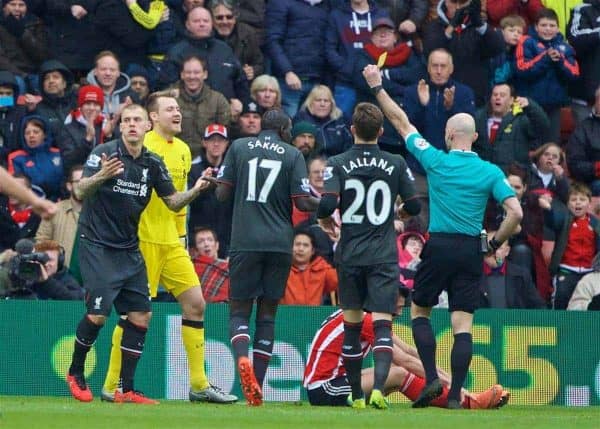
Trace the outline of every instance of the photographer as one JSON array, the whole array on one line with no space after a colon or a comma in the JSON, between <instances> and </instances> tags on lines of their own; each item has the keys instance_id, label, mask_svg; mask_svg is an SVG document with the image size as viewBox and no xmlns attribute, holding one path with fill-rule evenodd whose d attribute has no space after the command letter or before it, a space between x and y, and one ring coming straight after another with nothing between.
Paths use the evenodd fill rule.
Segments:
<instances>
[{"instance_id":1,"label":"photographer","mask_svg":"<svg viewBox=\"0 0 600 429\"><path fill-rule=\"evenodd\" d=\"M64 251L58 243L52 240L47 240L37 243L34 249L31 240L20 240L15 247L17 251L8 250L0 255L0 296L9 299L29 299L80 300L84 298L85 291L69 273L64 264Z\"/></svg>"}]
</instances>

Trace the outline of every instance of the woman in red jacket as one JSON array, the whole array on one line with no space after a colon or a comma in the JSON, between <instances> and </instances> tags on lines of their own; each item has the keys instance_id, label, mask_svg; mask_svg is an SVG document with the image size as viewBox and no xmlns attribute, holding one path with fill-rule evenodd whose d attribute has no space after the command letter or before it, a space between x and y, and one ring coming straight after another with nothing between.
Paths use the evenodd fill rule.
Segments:
<instances>
[{"instance_id":1,"label":"woman in red jacket","mask_svg":"<svg viewBox=\"0 0 600 429\"><path fill-rule=\"evenodd\" d=\"M292 265L288 279L285 294L279 304L296 305L322 305L324 297L328 296L333 292L337 290L338 280L336 270L320 256L316 255L315 250L315 241L314 237L310 231L296 231L293 243Z\"/></svg>"}]
</instances>

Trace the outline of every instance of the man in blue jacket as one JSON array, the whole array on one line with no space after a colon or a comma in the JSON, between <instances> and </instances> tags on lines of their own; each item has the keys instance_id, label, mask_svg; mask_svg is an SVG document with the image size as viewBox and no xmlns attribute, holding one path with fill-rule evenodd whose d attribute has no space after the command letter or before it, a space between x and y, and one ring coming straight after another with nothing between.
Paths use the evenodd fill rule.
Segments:
<instances>
[{"instance_id":1,"label":"man in blue jacket","mask_svg":"<svg viewBox=\"0 0 600 429\"><path fill-rule=\"evenodd\" d=\"M217 39L212 36L213 27L211 13L203 7L195 7L189 11L186 21L186 34L184 39L172 46L168 53L159 79L161 84L169 84L178 80L183 59L191 55L197 55L206 59L208 64L208 77L207 82L211 88L223 94L229 101L232 106L232 113L240 114L242 107L241 100L245 100L250 98L247 78L240 63L227 43Z\"/></svg>"},{"instance_id":2,"label":"man in blue jacket","mask_svg":"<svg viewBox=\"0 0 600 429\"><path fill-rule=\"evenodd\" d=\"M282 94L282 107L288 116L294 117L300 105L315 84L321 83L325 75L326 60L325 47L325 34L328 24L329 4L327 0L278 0L268 2L266 11L265 20L267 30L266 37L266 52L272 60L272 74L278 78Z\"/></svg>"},{"instance_id":3,"label":"man in blue jacket","mask_svg":"<svg viewBox=\"0 0 600 429\"><path fill-rule=\"evenodd\" d=\"M432 146L446 151L445 132L446 121L452 116L458 113L468 113L474 116L475 110L473 91L469 87L458 82L451 78L454 68L452 55L444 49L435 49L429 55L427 67L428 76L426 80L422 79L415 85L410 86L404 91L403 107L410 120L418 129L423 130L423 136ZM415 175L415 186L419 193L427 194L427 184L424 180L425 172L416 159L411 154L407 159L407 163Z\"/></svg>"}]
</instances>

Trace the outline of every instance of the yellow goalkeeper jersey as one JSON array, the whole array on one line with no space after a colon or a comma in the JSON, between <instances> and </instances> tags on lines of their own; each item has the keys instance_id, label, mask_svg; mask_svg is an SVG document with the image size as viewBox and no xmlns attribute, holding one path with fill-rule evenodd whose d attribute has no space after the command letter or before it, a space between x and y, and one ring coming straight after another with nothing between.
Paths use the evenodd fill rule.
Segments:
<instances>
[{"instance_id":1,"label":"yellow goalkeeper jersey","mask_svg":"<svg viewBox=\"0 0 600 429\"><path fill-rule=\"evenodd\" d=\"M140 241L158 244L172 245L179 243L179 237L186 235L186 223L187 207L176 213L170 211L154 190L149 203L141 216L138 233ZM181 192L187 190L187 180L191 165L191 153L188 145L178 138L173 138L172 142L166 140L153 130L145 134L144 144L149 150L159 155L163 160L171 176L176 190Z\"/></svg>"}]
</instances>

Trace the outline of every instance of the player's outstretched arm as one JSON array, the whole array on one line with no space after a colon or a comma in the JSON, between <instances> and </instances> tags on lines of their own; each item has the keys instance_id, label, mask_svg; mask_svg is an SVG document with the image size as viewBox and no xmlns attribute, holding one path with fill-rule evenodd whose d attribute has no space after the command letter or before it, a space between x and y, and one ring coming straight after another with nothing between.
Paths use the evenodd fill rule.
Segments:
<instances>
[{"instance_id":1,"label":"player's outstretched arm","mask_svg":"<svg viewBox=\"0 0 600 429\"><path fill-rule=\"evenodd\" d=\"M377 100L383 112L404 139L409 134L418 130L410 123L407 115L397 103L396 104L382 87L382 81L379 68L375 65L367 65L363 71L363 75L369 86L374 93Z\"/></svg>"},{"instance_id":2,"label":"player's outstretched arm","mask_svg":"<svg viewBox=\"0 0 600 429\"><path fill-rule=\"evenodd\" d=\"M183 192L177 192L167 196L163 197L163 201L170 210L174 212L178 212L186 206L203 192L211 188L213 184L211 180L212 170L211 168L207 168L202 174L191 189Z\"/></svg>"},{"instance_id":3,"label":"player's outstretched arm","mask_svg":"<svg viewBox=\"0 0 600 429\"><path fill-rule=\"evenodd\" d=\"M91 176L83 178L76 184L73 191L77 199L83 200L94 194L99 187L106 181L115 176L122 174L124 170L124 165L122 161L116 157L109 157L105 154L102 154L101 161L101 169Z\"/></svg>"},{"instance_id":4,"label":"player's outstretched arm","mask_svg":"<svg viewBox=\"0 0 600 429\"><path fill-rule=\"evenodd\" d=\"M46 219L51 218L56 212L56 206L53 202L41 198L36 195L29 189L23 186L10 175L4 168L0 167L0 184L1 182L0 192L1 192L31 206L35 213Z\"/></svg>"}]
</instances>

